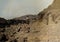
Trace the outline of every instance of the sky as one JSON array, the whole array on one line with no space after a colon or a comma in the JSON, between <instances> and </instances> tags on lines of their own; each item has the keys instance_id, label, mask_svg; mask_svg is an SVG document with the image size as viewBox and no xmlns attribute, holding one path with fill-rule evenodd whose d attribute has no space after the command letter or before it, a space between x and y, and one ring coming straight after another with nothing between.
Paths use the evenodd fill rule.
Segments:
<instances>
[{"instance_id":1,"label":"sky","mask_svg":"<svg viewBox=\"0 0 60 42\"><path fill-rule=\"evenodd\" d=\"M16 17L20 17L26 15L36 15L43 10L53 3L53 0L0 0L0 17L2 17L6 19L11 19Z\"/></svg>"}]
</instances>

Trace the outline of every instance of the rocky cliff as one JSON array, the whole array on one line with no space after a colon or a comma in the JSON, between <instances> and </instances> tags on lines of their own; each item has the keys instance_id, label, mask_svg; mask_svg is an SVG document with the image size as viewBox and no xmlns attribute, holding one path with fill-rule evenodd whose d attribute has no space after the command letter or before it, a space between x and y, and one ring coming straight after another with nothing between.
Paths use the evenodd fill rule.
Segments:
<instances>
[{"instance_id":1,"label":"rocky cliff","mask_svg":"<svg viewBox=\"0 0 60 42\"><path fill-rule=\"evenodd\" d=\"M60 1L59 0L55 0L55 2L49 7L43 11L41 12L37 15L29 15L25 16L12 19L8 20L1 18L0 19L0 26L1 24L0 29L0 42L60 42L60 8L57 7L60 7L59 4ZM56 2L57 2L57 3L56 4ZM2 24L4 25L1 25ZM1 26L2 26L2 27L1 28Z\"/></svg>"}]
</instances>

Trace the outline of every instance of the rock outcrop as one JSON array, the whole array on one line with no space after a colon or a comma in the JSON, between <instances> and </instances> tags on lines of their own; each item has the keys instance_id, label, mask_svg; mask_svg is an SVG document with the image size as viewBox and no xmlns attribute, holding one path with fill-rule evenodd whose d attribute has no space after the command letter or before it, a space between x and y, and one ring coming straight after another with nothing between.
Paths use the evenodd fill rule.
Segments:
<instances>
[{"instance_id":1,"label":"rock outcrop","mask_svg":"<svg viewBox=\"0 0 60 42\"><path fill-rule=\"evenodd\" d=\"M50 8L44 10L44 11L41 12L37 15L33 15L25 16L17 18L16 18L9 20L1 19L1 23L0 21L1 24L0 25L3 24L7 23L8 25L9 26L5 25L2 25L3 27L0 26L0 42L60 42L60 8L56 8L54 7L54 9L52 8L51 7L55 5L52 5ZM57 3L59 1L60 2L59 0L56 0ZM56 5L56 7L57 7L57 6Z\"/></svg>"}]
</instances>

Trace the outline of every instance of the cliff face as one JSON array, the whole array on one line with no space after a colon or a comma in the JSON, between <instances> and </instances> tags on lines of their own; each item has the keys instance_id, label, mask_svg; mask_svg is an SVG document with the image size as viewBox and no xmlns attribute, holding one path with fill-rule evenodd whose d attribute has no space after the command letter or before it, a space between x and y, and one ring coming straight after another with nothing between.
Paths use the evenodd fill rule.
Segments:
<instances>
[{"instance_id":1,"label":"cliff face","mask_svg":"<svg viewBox=\"0 0 60 42\"><path fill-rule=\"evenodd\" d=\"M60 42L60 10L49 10L48 12L44 13L43 15L41 14L39 15L40 16L40 18L38 17L37 18L39 18L38 20L35 18L32 19L32 17L30 19L32 19L32 20L30 20L29 24L26 24L25 22L24 23L18 23L18 24L15 24L15 23L17 23L18 18L16 18L16 20L10 20L10 21L13 21L12 23L14 23L14 25L12 24L9 27L6 26L6 27L3 28L0 28L0 42ZM31 22L32 20L35 20L35 21ZM26 20L27 22L28 20ZM26 18L24 17L24 18ZM20 20L20 18L19 19ZM29 16L28 16L29 17ZM25 20L24 20L25 21ZM18 21L19 22L19 21ZM20 22L21 22L21 21Z\"/></svg>"},{"instance_id":2,"label":"cliff face","mask_svg":"<svg viewBox=\"0 0 60 42\"><path fill-rule=\"evenodd\" d=\"M58 8L59 6L58 4L60 2L59 0L56 0L50 7L38 14L38 17L35 16L33 17L33 16L24 16L20 18L16 18L11 20L5 20L8 21L9 23L11 23L11 22L14 23L14 25L13 24L10 24L10 26L7 27L7 26L3 28L0 28L0 42L60 42L60 8ZM28 21L29 20L30 21L29 24L25 23L25 21ZM19 23L19 21L23 23ZM18 24L15 24L16 23L18 22ZM23 19L23 20L20 20L20 19ZM28 19L27 17L29 17ZM4 21L4 19L2 21ZM34 21L32 22L32 20ZM56 3L54 4L54 3ZM55 5L55 4L57 4ZM57 3L56 2L57 2ZM55 6L56 6L56 7ZM54 9L53 9L54 8ZM46 11L47 10L47 11ZM38 18L38 19L37 19ZM19 21L18 21L19 20ZM4 23L3 23L4 24ZM0 25L1 25L1 24Z\"/></svg>"}]
</instances>

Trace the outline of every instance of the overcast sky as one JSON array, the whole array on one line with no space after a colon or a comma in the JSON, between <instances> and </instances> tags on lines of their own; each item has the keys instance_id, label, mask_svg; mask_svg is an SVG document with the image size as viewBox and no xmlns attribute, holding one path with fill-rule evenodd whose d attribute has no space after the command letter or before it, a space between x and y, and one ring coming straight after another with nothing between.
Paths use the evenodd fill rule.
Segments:
<instances>
[{"instance_id":1,"label":"overcast sky","mask_svg":"<svg viewBox=\"0 0 60 42\"><path fill-rule=\"evenodd\" d=\"M41 11L49 6L53 1L54 0L0 0L0 17L2 17L8 19L9 19L22 16L25 15L34 14L32 15L37 14Z\"/></svg>"}]
</instances>

